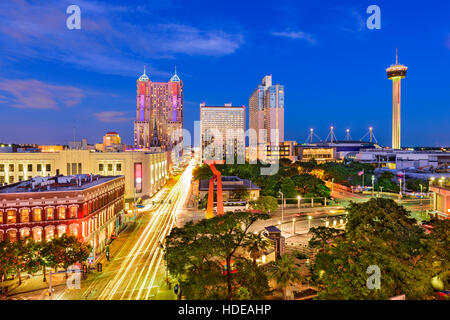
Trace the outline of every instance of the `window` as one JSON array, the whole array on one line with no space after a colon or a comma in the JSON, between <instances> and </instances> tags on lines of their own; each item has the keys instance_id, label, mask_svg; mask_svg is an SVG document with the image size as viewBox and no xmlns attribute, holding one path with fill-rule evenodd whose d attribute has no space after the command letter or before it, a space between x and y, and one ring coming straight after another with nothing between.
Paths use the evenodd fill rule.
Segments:
<instances>
[{"instance_id":1,"label":"window","mask_svg":"<svg viewBox=\"0 0 450 320\"><path fill-rule=\"evenodd\" d=\"M61 225L57 227L57 233L58 237L60 237L64 234L66 233L66 227L65 225Z\"/></svg>"},{"instance_id":2,"label":"window","mask_svg":"<svg viewBox=\"0 0 450 320\"><path fill-rule=\"evenodd\" d=\"M66 218L66 209L63 207L59 207L58 210L58 219L60 219L61 220Z\"/></svg>"},{"instance_id":3,"label":"window","mask_svg":"<svg viewBox=\"0 0 450 320\"><path fill-rule=\"evenodd\" d=\"M121 171L122 169L121 164L120 163L116 165L116 169L117 171Z\"/></svg>"},{"instance_id":4,"label":"window","mask_svg":"<svg viewBox=\"0 0 450 320\"><path fill-rule=\"evenodd\" d=\"M19 176L19 181L23 181L23 176Z\"/></svg>"},{"instance_id":5,"label":"window","mask_svg":"<svg viewBox=\"0 0 450 320\"><path fill-rule=\"evenodd\" d=\"M0 164L0 172L4 172L5 166L4 164Z\"/></svg>"},{"instance_id":6,"label":"window","mask_svg":"<svg viewBox=\"0 0 450 320\"><path fill-rule=\"evenodd\" d=\"M9 164L9 170L10 172L14 172L14 164Z\"/></svg>"},{"instance_id":7,"label":"window","mask_svg":"<svg viewBox=\"0 0 450 320\"><path fill-rule=\"evenodd\" d=\"M33 178L32 177L30 174L27 179L29 180Z\"/></svg>"},{"instance_id":8,"label":"window","mask_svg":"<svg viewBox=\"0 0 450 320\"><path fill-rule=\"evenodd\" d=\"M37 164L37 170L38 172L42 171L42 165L41 164Z\"/></svg>"},{"instance_id":9,"label":"window","mask_svg":"<svg viewBox=\"0 0 450 320\"><path fill-rule=\"evenodd\" d=\"M77 211L78 211L76 206L72 206L70 209L70 218L77 218Z\"/></svg>"},{"instance_id":10,"label":"window","mask_svg":"<svg viewBox=\"0 0 450 320\"><path fill-rule=\"evenodd\" d=\"M38 222L42 220L41 211L41 209L39 208L35 208L33 211L33 221Z\"/></svg>"},{"instance_id":11,"label":"window","mask_svg":"<svg viewBox=\"0 0 450 320\"><path fill-rule=\"evenodd\" d=\"M24 228L20 230L20 237L21 239L25 239L29 237L30 237L30 229L26 228Z\"/></svg>"},{"instance_id":12,"label":"window","mask_svg":"<svg viewBox=\"0 0 450 320\"><path fill-rule=\"evenodd\" d=\"M112 164L108 164L108 171L112 171L113 169L113 165Z\"/></svg>"},{"instance_id":13,"label":"window","mask_svg":"<svg viewBox=\"0 0 450 320\"><path fill-rule=\"evenodd\" d=\"M54 229L52 228L46 228L45 233L46 231L46 240L49 241L53 239L54 237Z\"/></svg>"},{"instance_id":14,"label":"window","mask_svg":"<svg viewBox=\"0 0 450 320\"><path fill-rule=\"evenodd\" d=\"M31 172L32 170L33 172L33 165L32 164L28 164L27 167L27 171Z\"/></svg>"},{"instance_id":15,"label":"window","mask_svg":"<svg viewBox=\"0 0 450 320\"><path fill-rule=\"evenodd\" d=\"M104 168L103 164L99 164L99 171L103 171L104 169Z\"/></svg>"},{"instance_id":16,"label":"window","mask_svg":"<svg viewBox=\"0 0 450 320\"><path fill-rule=\"evenodd\" d=\"M16 211L14 210L8 210L7 213L7 224L15 224L16 222Z\"/></svg>"},{"instance_id":17,"label":"window","mask_svg":"<svg viewBox=\"0 0 450 320\"><path fill-rule=\"evenodd\" d=\"M51 164L46 164L46 171L51 171Z\"/></svg>"},{"instance_id":18,"label":"window","mask_svg":"<svg viewBox=\"0 0 450 320\"><path fill-rule=\"evenodd\" d=\"M19 164L18 166L18 170L19 172L23 172L23 164Z\"/></svg>"},{"instance_id":19,"label":"window","mask_svg":"<svg viewBox=\"0 0 450 320\"><path fill-rule=\"evenodd\" d=\"M23 223L30 222L29 215L29 210L27 209L22 209L21 212L21 222Z\"/></svg>"},{"instance_id":20,"label":"window","mask_svg":"<svg viewBox=\"0 0 450 320\"><path fill-rule=\"evenodd\" d=\"M42 241L42 230L39 228L37 228L33 230L33 240L38 242Z\"/></svg>"},{"instance_id":21,"label":"window","mask_svg":"<svg viewBox=\"0 0 450 320\"><path fill-rule=\"evenodd\" d=\"M7 236L10 242L15 242L17 239L17 231L15 230L10 230L7 232Z\"/></svg>"},{"instance_id":22,"label":"window","mask_svg":"<svg viewBox=\"0 0 450 320\"><path fill-rule=\"evenodd\" d=\"M53 220L54 216L53 218L53 208L47 208L47 218L45 219L49 220Z\"/></svg>"},{"instance_id":23,"label":"window","mask_svg":"<svg viewBox=\"0 0 450 320\"><path fill-rule=\"evenodd\" d=\"M9 176L9 181L10 185L12 183L14 183L14 176Z\"/></svg>"},{"instance_id":24,"label":"window","mask_svg":"<svg viewBox=\"0 0 450 320\"><path fill-rule=\"evenodd\" d=\"M0 185L3 185L5 182L5 177L4 176L0 176Z\"/></svg>"},{"instance_id":25,"label":"window","mask_svg":"<svg viewBox=\"0 0 450 320\"><path fill-rule=\"evenodd\" d=\"M0 211L0 224L3 224L3 211Z\"/></svg>"}]
</instances>

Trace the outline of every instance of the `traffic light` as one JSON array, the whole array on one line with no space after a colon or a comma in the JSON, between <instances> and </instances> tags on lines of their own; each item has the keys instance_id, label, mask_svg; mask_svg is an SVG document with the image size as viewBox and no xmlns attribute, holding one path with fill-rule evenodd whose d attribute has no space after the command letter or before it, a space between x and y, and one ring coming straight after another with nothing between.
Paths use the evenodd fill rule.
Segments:
<instances>
[{"instance_id":1,"label":"traffic light","mask_svg":"<svg viewBox=\"0 0 450 320\"><path fill-rule=\"evenodd\" d=\"M102 265L103 264L99 263L97 265L97 270L98 272L102 272Z\"/></svg>"}]
</instances>

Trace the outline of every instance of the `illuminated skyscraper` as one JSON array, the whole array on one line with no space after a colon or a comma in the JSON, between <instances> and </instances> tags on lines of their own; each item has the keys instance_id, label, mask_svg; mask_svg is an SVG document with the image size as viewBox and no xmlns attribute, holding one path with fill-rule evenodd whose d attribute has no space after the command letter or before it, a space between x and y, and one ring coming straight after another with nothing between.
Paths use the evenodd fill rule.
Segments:
<instances>
[{"instance_id":1,"label":"illuminated skyscraper","mask_svg":"<svg viewBox=\"0 0 450 320\"><path fill-rule=\"evenodd\" d=\"M206 106L204 102L200 106L200 123L201 145L201 154L203 160L223 160L228 156L233 158L233 162L235 156L240 157L243 162L245 159L245 106L232 106L230 103L223 106Z\"/></svg>"},{"instance_id":2,"label":"illuminated skyscraper","mask_svg":"<svg viewBox=\"0 0 450 320\"><path fill-rule=\"evenodd\" d=\"M263 78L262 83L254 91L250 97L249 102L249 129L255 130L258 138L258 153L252 152L253 155L259 154L262 147L264 151L268 145L278 146L278 144L284 141L284 86L279 84L272 85L272 75L268 75Z\"/></svg>"},{"instance_id":3,"label":"illuminated skyscraper","mask_svg":"<svg viewBox=\"0 0 450 320\"><path fill-rule=\"evenodd\" d=\"M174 161L178 160L181 156L183 139L182 135L183 121L183 84L176 72L168 82L152 82L146 73L144 67L144 73L137 81L137 96L136 119L134 126L135 132L135 146L139 148L150 148L156 131L162 149L168 151L174 150L175 146L179 145L176 154L171 155L175 157ZM157 131L153 130L156 126Z\"/></svg>"},{"instance_id":4,"label":"illuminated skyscraper","mask_svg":"<svg viewBox=\"0 0 450 320\"><path fill-rule=\"evenodd\" d=\"M398 63L398 53L396 53L396 64L386 69L388 79L393 81L393 103L392 126L392 149L401 149L401 80L406 77L407 67Z\"/></svg>"}]
</instances>

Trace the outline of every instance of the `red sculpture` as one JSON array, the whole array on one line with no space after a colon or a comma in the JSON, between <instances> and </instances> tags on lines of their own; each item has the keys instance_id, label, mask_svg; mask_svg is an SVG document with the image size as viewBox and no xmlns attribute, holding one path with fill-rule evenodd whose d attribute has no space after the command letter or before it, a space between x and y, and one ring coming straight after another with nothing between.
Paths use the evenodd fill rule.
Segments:
<instances>
[{"instance_id":1,"label":"red sculpture","mask_svg":"<svg viewBox=\"0 0 450 320\"><path fill-rule=\"evenodd\" d=\"M221 217L224 213L223 202L222 186L221 173L215 168L215 164L223 164L223 161L217 161L205 160L204 163L208 165L213 173L213 177L209 180L208 201L207 206L206 217L207 219L215 217L214 216L213 208L214 204L214 181L217 181L217 215Z\"/></svg>"}]
</instances>

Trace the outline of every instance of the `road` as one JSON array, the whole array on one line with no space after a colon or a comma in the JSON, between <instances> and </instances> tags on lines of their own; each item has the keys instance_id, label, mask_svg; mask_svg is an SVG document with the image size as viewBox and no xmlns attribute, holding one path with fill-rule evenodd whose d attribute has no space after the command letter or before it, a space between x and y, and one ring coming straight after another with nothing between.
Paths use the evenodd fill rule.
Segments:
<instances>
[{"instance_id":1,"label":"road","mask_svg":"<svg viewBox=\"0 0 450 320\"><path fill-rule=\"evenodd\" d=\"M177 182L171 187L164 187L152 200L164 202L152 205L151 202L142 209L142 216L132 231L128 234L118 250L111 254L111 261L105 264L102 272L97 272L89 276L87 280L82 281L81 289L63 289L59 292L54 292L53 299L122 300L170 299L176 298L168 289L166 285L166 271L164 266L163 251L160 245L176 223L177 215L187 198L192 176L193 164L191 163L186 169ZM120 241L120 237L114 241Z\"/></svg>"}]
</instances>

